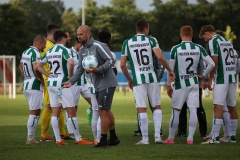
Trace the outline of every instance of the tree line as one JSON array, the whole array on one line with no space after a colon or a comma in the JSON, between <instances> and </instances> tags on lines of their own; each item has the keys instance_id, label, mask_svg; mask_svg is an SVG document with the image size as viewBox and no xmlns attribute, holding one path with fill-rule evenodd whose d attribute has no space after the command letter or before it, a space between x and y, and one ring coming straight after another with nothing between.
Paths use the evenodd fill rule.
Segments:
<instances>
[{"instance_id":1,"label":"tree line","mask_svg":"<svg viewBox=\"0 0 240 160\"><path fill-rule=\"evenodd\" d=\"M86 25L90 26L93 38L97 39L98 33L102 30L108 30L112 35L112 42L111 51L120 51L123 41L131 37L136 34L135 29L135 24L138 19L145 19L149 21L150 25L150 29L155 37L158 39L160 47L164 51L169 51L173 46L179 42L179 31L181 26L186 25L191 25L194 30L194 41L204 46L205 46L205 42L198 37L201 26L208 24L214 25L216 29L226 31L228 37L232 40L234 47L237 51L240 51L240 28L240 0L216 0L212 3L210 3L206 0L197 0L197 4L189 4L187 0L173 0L163 3L162 0L153 0L151 6L153 6L153 10L145 12L138 8L137 8L135 0L110 0L110 5L106 6L97 6L97 0L87 0L86 2L85 15ZM72 45L76 34L76 29L81 25L82 19L82 11L81 7L76 13L70 8L65 8L63 1L59 0L52 1L34 0L10 0L10 3L0 4L0 45L1 51L0 55L17 55L17 65L19 64L19 60L23 51L32 44L33 37L37 34L41 34L46 35L46 28L48 24L55 23L62 27L61 29L69 31L72 38Z\"/></svg>"}]
</instances>

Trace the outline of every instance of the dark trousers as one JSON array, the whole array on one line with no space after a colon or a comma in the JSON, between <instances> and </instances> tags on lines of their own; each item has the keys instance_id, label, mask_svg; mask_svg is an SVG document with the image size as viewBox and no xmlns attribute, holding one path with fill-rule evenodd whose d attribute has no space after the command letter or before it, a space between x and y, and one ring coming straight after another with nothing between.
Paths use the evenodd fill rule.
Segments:
<instances>
[{"instance_id":1,"label":"dark trousers","mask_svg":"<svg viewBox=\"0 0 240 160\"><path fill-rule=\"evenodd\" d=\"M197 108L197 114L199 125L199 131L202 137L205 137L207 133L207 124L205 111L202 104L202 90L200 87L199 92L199 108ZM186 136L187 130L187 106L186 102L185 102L180 113L179 118L178 132L179 136L181 134L185 134Z\"/></svg>"}]
</instances>

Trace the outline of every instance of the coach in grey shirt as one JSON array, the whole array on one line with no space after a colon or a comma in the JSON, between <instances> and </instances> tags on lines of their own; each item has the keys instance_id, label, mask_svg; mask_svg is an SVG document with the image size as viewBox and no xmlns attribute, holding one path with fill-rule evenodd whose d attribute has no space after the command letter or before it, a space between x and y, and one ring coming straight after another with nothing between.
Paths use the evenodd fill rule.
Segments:
<instances>
[{"instance_id":1,"label":"coach in grey shirt","mask_svg":"<svg viewBox=\"0 0 240 160\"><path fill-rule=\"evenodd\" d=\"M119 144L120 142L116 135L115 130L114 116L110 110L115 89L118 84L114 73L112 67L114 63L112 55L107 45L98 41L96 41L91 37L90 28L86 25L81 25L77 30L77 37L79 41L83 46L79 52L79 58L78 67L76 71L69 81L64 83L64 87L71 87L81 76L85 71L90 74L91 79L96 92L96 98L98 103L99 109L99 113L101 120L101 138L99 143L94 148L100 148ZM98 62L98 67L89 69L84 69L82 65L82 59L89 55L93 55L97 58ZM110 134L110 138L107 142L107 137L108 129Z\"/></svg>"}]
</instances>

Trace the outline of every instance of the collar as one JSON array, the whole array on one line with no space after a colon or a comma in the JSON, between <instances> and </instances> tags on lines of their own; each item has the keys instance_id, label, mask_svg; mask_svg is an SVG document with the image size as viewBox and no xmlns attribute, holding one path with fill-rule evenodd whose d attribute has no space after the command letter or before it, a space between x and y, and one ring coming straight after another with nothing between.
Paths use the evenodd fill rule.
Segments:
<instances>
[{"instance_id":1,"label":"collar","mask_svg":"<svg viewBox=\"0 0 240 160\"><path fill-rule=\"evenodd\" d=\"M85 45L85 47L90 48L93 44L95 40L91 37L88 43L88 44Z\"/></svg>"},{"instance_id":2,"label":"collar","mask_svg":"<svg viewBox=\"0 0 240 160\"><path fill-rule=\"evenodd\" d=\"M55 44L56 46L60 46L65 47L63 44Z\"/></svg>"},{"instance_id":3,"label":"collar","mask_svg":"<svg viewBox=\"0 0 240 160\"><path fill-rule=\"evenodd\" d=\"M39 51L36 47L32 46L29 47L35 49L39 52Z\"/></svg>"}]
</instances>

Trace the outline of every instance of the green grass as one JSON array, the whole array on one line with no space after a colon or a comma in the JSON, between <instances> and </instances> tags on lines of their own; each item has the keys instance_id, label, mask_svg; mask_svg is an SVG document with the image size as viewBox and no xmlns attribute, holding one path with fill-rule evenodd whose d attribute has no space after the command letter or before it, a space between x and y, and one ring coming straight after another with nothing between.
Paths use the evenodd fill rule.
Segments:
<instances>
[{"instance_id":1,"label":"green grass","mask_svg":"<svg viewBox=\"0 0 240 160\"><path fill-rule=\"evenodd\" d=\"M69 145L67 146L58 146L51 142L45 142L40 145L25 145L27 134L27 130L26 125L29 113L26 100L22 94L17 95L17 99L4 99L0 96L0 159L3 160L57 160L65 160L86 159L93 160L97 159L112 160L126 160L143 160L148 159L150 160L157 159L232 159L230 160L240 159L240 127L238 127L237 138L238 143L234 144L230 143L224 143L212 145L201 145L202 140L197 127L194 139L194 145L189 146L185 144L187 139L176 137L175 141L176 145L164 145L154 144L154 134L152 116L149 110L149 133L150 145L138 146L133 145L140 140L140 137L133 137L133 131L137 129L136 118L136 111L132 92L127 92L125 93L116 91L115 93L112 110L115 116L117 134L121 142L118 146L113 147L109 147L105 149L94 149L87 145L79 146L75 145L73 140L67 141ZM88 106L86 102L81 98L79 103L78 118L81 135L89 140L93 139L91 128L87 123L86 110ZM164 91L162 95L163 127L164 139L168 137L168 123L170 118L171 112L170 100ZM213 111L212 104L212 97L203 98L204 107L207 114L208 132L209 133L211 129L212 115ZM40 134L40 120L36 133L36 139L39 140ZM48 133L53 136L53 134L51 126ZM239 97L237 97L237 103L239 106L240 102Z\"/></svg>"}]
</instances>

